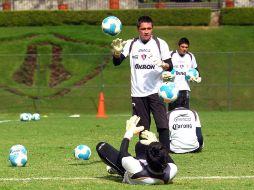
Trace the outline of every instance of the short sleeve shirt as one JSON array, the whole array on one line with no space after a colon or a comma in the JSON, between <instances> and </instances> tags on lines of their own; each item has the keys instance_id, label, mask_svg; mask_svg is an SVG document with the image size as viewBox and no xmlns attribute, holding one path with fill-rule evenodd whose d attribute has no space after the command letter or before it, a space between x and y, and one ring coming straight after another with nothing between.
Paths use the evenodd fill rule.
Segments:
<instances>
[{"instance_id":1,"label":"short sleeve shirt","mask_svg":"<svg viewBox=\"0 0 254 190\"><path fill-rule=\"evenodd\" d=\"M186 72L191 68L196 68L197 66L196 60L193 54L189 52L184 55L185 56L180 56L178 52L176 51L172 52L171 51L171 55L173 66L176 72L176 75L174 81L179 90L186 90L190 91L189 83L185 79Z\"/></svg>"},{"instance_id":2,"label":"short sleeve shirt","mask_svg":"<svg viewBox=\"0 0 254 190\"><path fill-rule=\"evenodd\" d=\"M196 133L196 129L197 127L201 127L201 124L197 112L191 110L185 109L176 109L169 113L169 124L170 138L169 136L170 142L170 150L176 153L183 153L190 152L198 148L199 144L198 139Z\"/></svg>"},{"instance_id":3,"label":"short sleeve shirt","mask_svg":"<svg viewBox=\"0 0 254 190\"><path fill-rule=\"evenodd\" d=\"M161 60L165 60L170 58L170 53L169 48L166 42L162 39L158 38L160 45L160 51L157 44L155 40L152 37L147 43L143 43L139 38L133 44L130 53L129 51L132 40L128 40L124 48L122 53L125 57L129 56L130 60L131 76L131 97L144 97L158 92L159 87L162 82L161 78L162 68L155 65L149 57L152 56L160 58Z\"/></svg>"}]
</instances>

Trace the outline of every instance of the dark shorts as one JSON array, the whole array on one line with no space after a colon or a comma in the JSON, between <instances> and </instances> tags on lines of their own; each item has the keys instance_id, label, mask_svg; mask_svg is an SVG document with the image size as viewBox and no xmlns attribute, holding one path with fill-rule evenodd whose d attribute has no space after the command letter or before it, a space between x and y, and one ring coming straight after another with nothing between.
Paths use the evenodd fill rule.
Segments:
<instances>
[{"instance_id":1,"label":"dark shorts","mask_svg":"<svg viewBox=\"0 0 254 190\"><path fill-rule=\"evenodd\" d=\"M190 107L190 92L186 90L181 90L180 92L179 90L179 95L176 101L173 102L168 104L168 111L172 111L174 109L179 107L183 107L189 109Z\"/></svg>"},{"instance_id":2,"label":"dark shorts","mask_svg":"<svg viewBox=\"0 0 254 190\"><path fill-rule=\"evenodd\" d=\"M165 104L163 102L159 97L157 93L144 97L132 97L132 101L133 115L137 115L141 118L139 124L140 126L144 126L145 130L150 130L151 120L151 113L152 113L154 118L157 129L168 129L168 123Z\"/></svg>"}]
</instances>

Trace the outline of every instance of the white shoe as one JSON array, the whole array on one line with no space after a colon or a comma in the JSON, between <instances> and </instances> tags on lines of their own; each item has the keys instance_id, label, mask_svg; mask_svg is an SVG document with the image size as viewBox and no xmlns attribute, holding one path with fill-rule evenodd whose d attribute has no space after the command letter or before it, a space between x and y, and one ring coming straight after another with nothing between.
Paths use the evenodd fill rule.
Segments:
<instances>
[{"instance_id":1,"label":"white shoe","mask_svg":"<svg viewBox=\"0 0 254 190\"><path fill-rule=\"evenodd\" d=\"M117 174L117 171L113 168L112 167L107 165L106 168L107 172L110 174Z\"/></svg>"}]
</instances>

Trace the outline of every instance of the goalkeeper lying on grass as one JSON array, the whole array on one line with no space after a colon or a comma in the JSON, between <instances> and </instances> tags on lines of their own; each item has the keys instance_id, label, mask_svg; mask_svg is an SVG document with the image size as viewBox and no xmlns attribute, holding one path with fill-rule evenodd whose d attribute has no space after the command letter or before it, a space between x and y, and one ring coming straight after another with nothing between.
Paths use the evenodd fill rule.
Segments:
<instances>
[{"instance_id":1,"label":"goalkeeper lying on grass","mask_svg":"<svg viewBox=\"0 0 254 190\"><path fill-rule=\"evenodd\" d=\"M140 119L138 116L134 115L126 122L126 131L123 139L121 144L120 151L117 150L109 144L104 142L98 143L96 149L101 159L117 173L123 177L123 182L131 184L165 184L170 183L175 176L177 172L177 167L172 159L169 155L168 151L157 139L154 133L146 130L145 131L143 126L138 127L136 126ZM128 152L129 143L134 134L140 134L142 139L138 142L136 148L136 152L137 156L136 158L130 155ZM139 152L137 149L137 147L142 147L140 150L143 150Z\"/></svg>"}]
</instances>

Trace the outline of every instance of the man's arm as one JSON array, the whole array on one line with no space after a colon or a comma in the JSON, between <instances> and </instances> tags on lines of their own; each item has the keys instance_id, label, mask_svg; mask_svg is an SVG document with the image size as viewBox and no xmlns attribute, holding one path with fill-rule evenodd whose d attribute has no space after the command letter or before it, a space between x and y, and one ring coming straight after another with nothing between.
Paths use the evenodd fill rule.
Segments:
<instances>
[{"instance_id":1,"label":"man's arm","mask_svg":"<svg viewBox=\"0 0 254 190\"><path fill-rule=\"evenodd\" d=\"M200 70L199 71L198 67L194 68L198 71L199 75L199 77L201 77Z\"/></svg>"},{"instance_id":2,"label":"man's arm","mask_svg":"<svg viewBox=\"0 0 254 190\"><path fill-rule=\"evenodd\" d=\"M113 55L113 64L116 66L120 65L122 62L126 57L122 54L121 54L118 56Z\"/></svg>"},{"instance_id":3,"label":"man's arm","mask_svg":"<svg viewBox=\"0 0 254 190\"><path fill-rule=\"evenodd\" d=\"M172 61L170 57L169 59L162 61L166 64L165 65L163 68L162 66L163 70L168 71L172 71L173 67Z\"/></svg>"},{"instance_id":4,"label":"man's arm","mask_svg":"<svg viewBox=\"0 0 254 190\"><path fill-rule=\"evenodd\" d=\"M121 145L119 155L118 161L122 160L123 157L130 156L130 154L128 152L129 143L134 134L137 134L144 130L144 127L142 126L137 127L137 125L140 119L141 118L135 115L130 118L130 119L126 121L126 131L123 139Z\"/></svg>"},{"instance_id":5,"label":"man's arm","mask_svg":"<svg viewBox=\"0 0 254 190\"><path fill-rule=\"evenodd\" d=\"M112 48L113 56L113 64L116 66L121 64L121 63L125 58L125 57L122 53L124 47L127 42L122 40L123 39L116 38L118 39L113 40L111 44Z\"/></svg>"}]
</instances>

